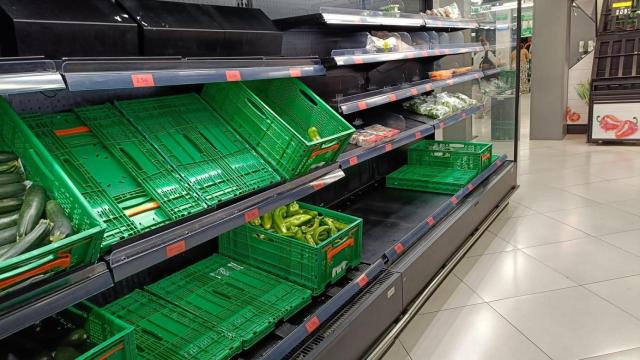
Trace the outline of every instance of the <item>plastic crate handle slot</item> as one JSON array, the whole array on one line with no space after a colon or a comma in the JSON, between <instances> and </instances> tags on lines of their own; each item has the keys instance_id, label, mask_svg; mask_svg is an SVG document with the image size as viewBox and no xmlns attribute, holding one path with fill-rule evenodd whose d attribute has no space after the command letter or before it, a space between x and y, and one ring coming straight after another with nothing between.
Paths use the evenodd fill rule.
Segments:
<instances>
[{"instance_id":1,"label":"plastic crate handle slot","mask_svg":"<svg viewBox=\"0 0 640 360\"><path fill-rule=\"evenodd\" d=\"M315 107L319 106L318 105L318 104L313 98L310 94L309 94L303 89L299 89L299 91L304 98Z\"/></svg>"},{"instance_id":2,"label":"plastic crate handle slot","mask_svg":"<svg viewBox=\"0 0 640 360\"><path fill-rule=\"evenodd\" d=\"M128 209L124 211L125 215L130 218L143 213L157 209L160 207L160 203L156 201L150 201L152 202L145 203L141 205Z\"/></svg>"},{"instance_id":3,"label":"plastic crate handle slot","mask_svg":"<svg viewBox=\"0 0 640 360\"><path fill-rule=\"evenodd\" d=\"M54 179L54 178L49 171L49 166L45 166L45 165L38 153L34 150L33 149L29 149L28 151L31 156L36 163L37 163L37 167L41 170L48 179Z\"/></svg>"},{"instance_id":4,"label":"plastic crate handle slot","mask_svg":"<svg viewBox=\"0 0 640 360\"><path fill-rule=\"evenodd\" d=\"M352 237L351 237L336 247L329 248L327 252L327 260L329 264L331 264L334 257L338 254L345 249L349 247L353 247L355 244L354 238Z\"/></svg>"},{"instance_id":5,"label":"plastic crate handle slot","mask_svg":"<svg viewBox=\"0 0 640 360\"><path fill-rule=\"evenodd\" d=\"M261 118L266 119L267 117L267 115L255 101L251 98L246 97L245 100L251 109L261 117Z\"/></svg>"},{"instance_id":6,"label":"plastic crate handle slot","mask_svg":"<svg viewBox=\"0 0 640 360\"><path fill-rule=\"evenodd\" d=\"M121 343L116 346L108 351L97 359L100 360L104 360L110 357L116 353L124 349L124 345L125 344Z\"/></svg>"},{"instance_id":7,"label":"plastic crate handle slot","mask_svg":"<svg viewBox=\"0 0 640 360\"><path fill-rule=\"evenodd\" d=\"M71 254L67 253L61 253L57 255L52 254L42 259L23 266L0 276L0 289L4 289L15 284L42 274L52 270L63 270L69 268L71 264Z\"/></svg>"},{"instance_id":8,"label":"plastic crate handle slot","mask_svg":"<svg viewBox=\"0 0 640 360\"><path fill-rule=\"evenodd\" d=\"M128 148L126 148L121 146L117 148L139 171L143 171L145 172L152 173L157 169L145 169L140 162L137 161ZM136 151L140 152L137 148ZM144 154L140 155L144 157Z\"/></svg>"}]
</instances>

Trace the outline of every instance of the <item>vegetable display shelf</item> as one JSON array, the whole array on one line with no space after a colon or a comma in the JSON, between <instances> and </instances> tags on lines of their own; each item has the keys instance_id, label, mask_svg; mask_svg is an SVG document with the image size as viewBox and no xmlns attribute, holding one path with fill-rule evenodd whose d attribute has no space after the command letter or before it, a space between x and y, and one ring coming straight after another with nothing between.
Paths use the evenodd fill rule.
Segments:
<instances>
[{"instance_id":1,"label":"vegetable display shelf","mask_svg":"<svg viewBox=\"0 0 640 360\"><path fill-rule=\"evenodd\" d=\"M36 58L5 58L0 61L0 95L5 95L54 90L65 89L66 86L53 61Z\"/></svg>"},{"instance_id":2,"label":"vegetable display shelf","mask_svg":"<svg viewBox=\"0 0 640 360\"><path fill-rule=\"evenodd\" d=\"M479 80L486 76L483 72L479 71L469 73L453 77L452 79L435 81L428 80L424 80L360 94L341 98L337 102L337 108L344 114L348 114L404 99L439 89L473 80Z\"/></svg>"},{"instance_id":3,"label":"vegetable display shelf","mask_svg":"<svg viewBox=\"0 0 640 360\"><path fill-rule=\"evenodd\" d=\"M247 58L190 58L186 59L178 58L135 58L116 60L97 59L93 60L79 60L69 59L63 63L61 72L65 79L69 90L74 91L110 89L121 89L209 83L281 78L292 78L323 75L327 72L318 58L274 58L251 57Z\"/></svg>"},{"instance_id":4,"label":"vegetable display shelf","mask_svg":"<svg viewBox=\"0 0 640 360\"><path fill-rule=\"evenodd\" d=\"M344 169L388 152L432 134L437 130L454 124L478 112L482 111L483 105L475 105L461 111L436 120L432 120L425 124L415 121L418 125L402 132L394 137L389 141L378 144L371 147L357 147L342 154L339 158L341 168Z\"/></svg>"},{"instance_id":5,"label":"vegetable display shelf","mask_svg":"<svg viewBox=\"0 0 640 360\"><path fill-rule=\"evenodd\" d=\"M396 52L374 53L348 54L341 54L335 50L332 58L336 66L356 65L360 64L414 59L452 55L482 51L485 49L478 44L459 44L461 45L432 49L427 49Z\"/></svg>"}]
</instances>

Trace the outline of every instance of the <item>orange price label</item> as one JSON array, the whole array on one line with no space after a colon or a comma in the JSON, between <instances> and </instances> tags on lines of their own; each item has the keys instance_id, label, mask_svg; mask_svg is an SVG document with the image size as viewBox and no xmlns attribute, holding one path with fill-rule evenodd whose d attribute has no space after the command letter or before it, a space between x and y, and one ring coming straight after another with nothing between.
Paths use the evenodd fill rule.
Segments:
<instances>
[{"instance_id":1,"label":"orange price label","mask_svg":"<svg viewBox=\"0 0 640 360\"><path fill-rule=\"evenodd\" d=\"M132 74L131 77L133 87L151 87L155 86L155 82L152 74Z\"/></svg>"},{"instance_id":2,"label":"orange price label","mask_svg":"<svg viewBox=\"0 0 640 360\"><path fill-rule=\"evenodd\" d=\"M365 273L358 278L357 282L360 288L364 287L368 282L369 280Z\"/></svg>"},{"instance_id":3,"label":"orange price label","mask_svg":"<svg viewBox=\"0 0 640 360\"><path fill-rule=\"evenodd\" d=\"M167 246L166 248L166 252L167 258L169 258L179 254L185 251L186 249L186 244L184 240L182 240Z\"/></svg>"},{"instance_id":4,"label":"orange price label","mask_svg":"<svg viewBox=\"0 0 640 360\"><path fill-rule=\"evenodd\" d=\"M402 253L402 252L404 249L404 245L401 243L397 243L394 247L395 252L398 254Z\"/></svg>"},{"instance_id":5,"label":"orange price label","mask_svg":"<svg viewBox=\"0 0 640 360\"><path fill-rule=\"evenodd\" d=\"M245 211L244 218L247 223L259 217L260 216L260 212L258 208L254 208L250 210L246 212Z\"/></svg>"},{"instance_id":6,"label":"orange price label","mask_svg":"<svg viewBox=\"0 0 640 360\"><path fill-rule=\"evenodd\" d=\"M291 77L300 77L302 76L301 71L299 68L290 68L289 71Z\"/></svg>"},{"instance_id":7,"label":"orange price label","mask_svg":"<svg viewBox=\"0 0 640 360\"><path fill-rule=\"evenodd\" d=\"M393 144L391 143L389 143L385 145L385 152L387 152L393 150Z\"/></svg>"},{"instance_id":8,"label":"orange price label","mask_svg":"<svg viewBox=\"0 0 640 360\"><path fill-rule=\"evenodd\" d=\"M230 82L237 81L241 81L242 79L242 77L240 71L232 70L228 70L230 71L225 71L226 79L226 80Z\"/></svg>"},{"instance_id":9,"label":"orange price label","mask_svg":"<svg viewBox=\"0 0 640 360\"><path fill-rule=\"evenodd\" d=\"M307 329L308 334L310 334L320 325L320 321L318 317L317 316L313 316L305 325L306 331Z\"/></svg>"},{"instance_id":10,"label":"orange price label","mask_svg":"<svg viewBox=\"0 0 640 360\"><path fill-rule=\"evenodd\" d=\"M356 156L349 158L349 165L352 166L356 165L358 163L358 159L357 156Z\"/></svg>"}]
</instances>

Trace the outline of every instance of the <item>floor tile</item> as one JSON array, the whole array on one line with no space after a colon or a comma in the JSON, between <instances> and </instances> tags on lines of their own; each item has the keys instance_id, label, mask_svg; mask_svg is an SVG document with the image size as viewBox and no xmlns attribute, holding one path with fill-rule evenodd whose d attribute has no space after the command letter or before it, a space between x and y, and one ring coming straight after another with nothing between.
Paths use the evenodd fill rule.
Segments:
<instances>
[{"instance_id":1,"label":"floor tile","mask_svg":"<svg viewBox=\"0 0 640 360\"><path fill-rule=\"evenodd\" d=\"M600 181L604 181L604 179L590 174L583 171L578 171L571 169L567 169L563 170L554 170L541 172L537 172L519 177L519 183L526 182L534 182L540 184L544 184L559 187L563 187L591 183Z\"/></svg>"},{"instance_id":2,"label":"floor tile","mask_svg":"<svg viewBox=\"0 0 640 360\"><path fill-rule=\"evenodd\" d=\"M636 231L625 232L614 234L602 236L600 238L605 241L613 245L640 256L640 230L634 230Z\"/></svg>"},{"instance_id":3,"label":"floor tile","mask_svg":"<svg viewBox=\"0 0 640 360\"><path fill-rule=\"evenodd\" d=\"M409 355L406 351L403 346L399 341L400 340L396 340L383 357L382 360L411 360L410 356Z\"/></svg>"},{"instance_id":4,"label":"floor tile","mask_svg":"<svg viewBox=\"0 0 640 360\"><path fill-rule=\"evenodd\" d=\"M583 284L640 274L640 257L627 252L596 238L587 238L571 241L534 247L523 249L523 251L577 283Z\"/></svg>"},{"instance_id":5,"label":"floor tile","mask_svg":"<svg viewBox=\"0 0 640 360\"><path fill-rule=\"evenodd\" d=\"M487 230L477 241L472 247L465 255L465 257L469 257L476 256L493 253L508 251L515 249L511 244L501 239L495 234Z\"/></svg>"},{"instance_id":6,"label":"floor tile","mask_svg":"<svg viewBox=\"0 0 640 360\"><path fill-rule=\"evenodd\" d=\"M632 276L619 279L612 280L586 285L585 286L590 290L631 314L640 320L640 276Z\"/></svg>"},{"instance_id":7,"label":"floor tile","mask_svg":"<svg viewBox=\"0 0 640 360\"><path fill-rule=\"evenodd\" d=\"M608 205L632 214L640 216L640 199L636 198L631 199L619 201L608 203Z\"/></svg>"},{"instance_id":8,"label":"floor tile","mask_svg":"<svg viewBox=\"0 0 640 360\"><path fill-rule=\"evenodd\" d=\"M501 238L519 248L539 245L582 238L586 236L586 234L569 226L544 215L538 214L514 218L497 220L489 227L490 231L496 234Z\"/></svg>"},{"instance_id":9,"label":"floor tile","mask_svg":"<svg viewBox=\"0 0 640 360\"><path fill-rule=\"evenodd\" d=\"M534 211L514 201L511 201L496 218L500 219L504 219L508 218L524 216L534 214Z\"/></svg>"},{"instance_id":10,"label":"floor tile","mask_svg":"<svg viewBox=\"0 0 640 360\"><path fill-rule=\"evenodd\" d=\"M640 217L607 205L601 205L599 206L560 211L548 213L548 216L589 234L594 236L611 234L621 232L640 229Z\"/></svg>"},{"instance_id":11,"label":"floor tile","mask_svg":"<svg viewBox=\"0 0 640 360\"><path fill-rule=\"evenodd\" d=\"M628 161L620 165L616 162L604 162L590 165L587 168L590 174L610 180L628 178L640 176L640 160L635 160L633 161Z\"/></svg>"},{"instance_id":12,"label":"floor tile","mask_svg":"<svg viewBox=\"0 0 640 360\"><path fill-rule=\"evenodd\" d=\"M627 200L632 198L636 198L640 197L640 187L615 181L602 181L579 185L566 187L565 190L581 196L598 202L605 203Z\"/></svg>"},{"instance_id":13,"label":"floor tile","mask_svg":"<svg viewBox=\"0 0 640 360\"><path fill-rule=\"evenodd\" d=\"M454 274L450 274L443 282L420 310L419 313L426 313L454 308L485 302L478 295L458 278Z\"/></svg>"},{"instance_id":14,"label":"floor tile","mask_svg":"<svg viewBox=\"0 0 640 360\"><path fill-rule=\"evenodd\" d=\"M491 301L541 292L550 290L575 286L576 284L560 274L544 265L520 250L491 254L463 259L454 270L454 274L486 301Z\"/></svg>"},{"instance_id":15,"label":"floor tile","mask_svg":"<svg viewBox=\"0 0 640 360\"><path fill-rule=\"evenodd\" d=\"M550 359L542 352L523 336L489 306L485 303L476 305L433 313L417 315L400 336L400 340L413 359L428 360L535 360Z\"/></svg>"},{"instance_id":16,"label":"floor tile","mask_svg":"<svg viewBox=\"0 0 640 360\"><path fill-rule=\"evenodd\" d=\"M571 288L494 302L489 304L554 360L577 359L625 350L640 346L640 322L582 287Z\"/></svg>"},{"instance_id":17,"label":"floor tile","mask_svg":"<svg viewBox=\"0 0 640 360\"><path fill-rule=\"evenodd\" d=\"M636 348L619 352L612 353L594 357L586 358L582 360L636 360L640 359L640 348Z\"/></svg>"},{"instance_id":18,"label":"floor tile","mask_svg":"<svg viewBox=\"0 0 640 360\"><path fill-rule=\"evenodd\" d=\"M542 213L560 210L571 209L598 205L599 203L583 197L555 187L549 186L543 186L539 184L531 184L536 186L529 187L524 185L514 195L513 200L529 208Z\"/></svg>"}]
</instances>

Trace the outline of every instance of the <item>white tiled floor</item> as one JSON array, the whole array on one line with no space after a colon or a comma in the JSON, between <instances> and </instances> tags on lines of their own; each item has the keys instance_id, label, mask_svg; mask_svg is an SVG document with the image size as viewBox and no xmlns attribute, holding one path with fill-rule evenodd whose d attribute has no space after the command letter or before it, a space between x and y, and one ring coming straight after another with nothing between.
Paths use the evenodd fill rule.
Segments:
<instances>
[{"instance_id":1,"label":"white tiled floor","mask_svg":"<svg viewBox=\"0 0 640 360\"><path fill-rule=\"evenodd\" d=\"M520 146L519 181L521 187L505 210L479 240L402 333L386 356L386 360L565 359L616 360L640 360L640 147L587 145L583 135L570 135L563 141L529 141L527 132L523 131ZM523 127L529 127L525 117Z\"/></svg>"}]
</instances>

